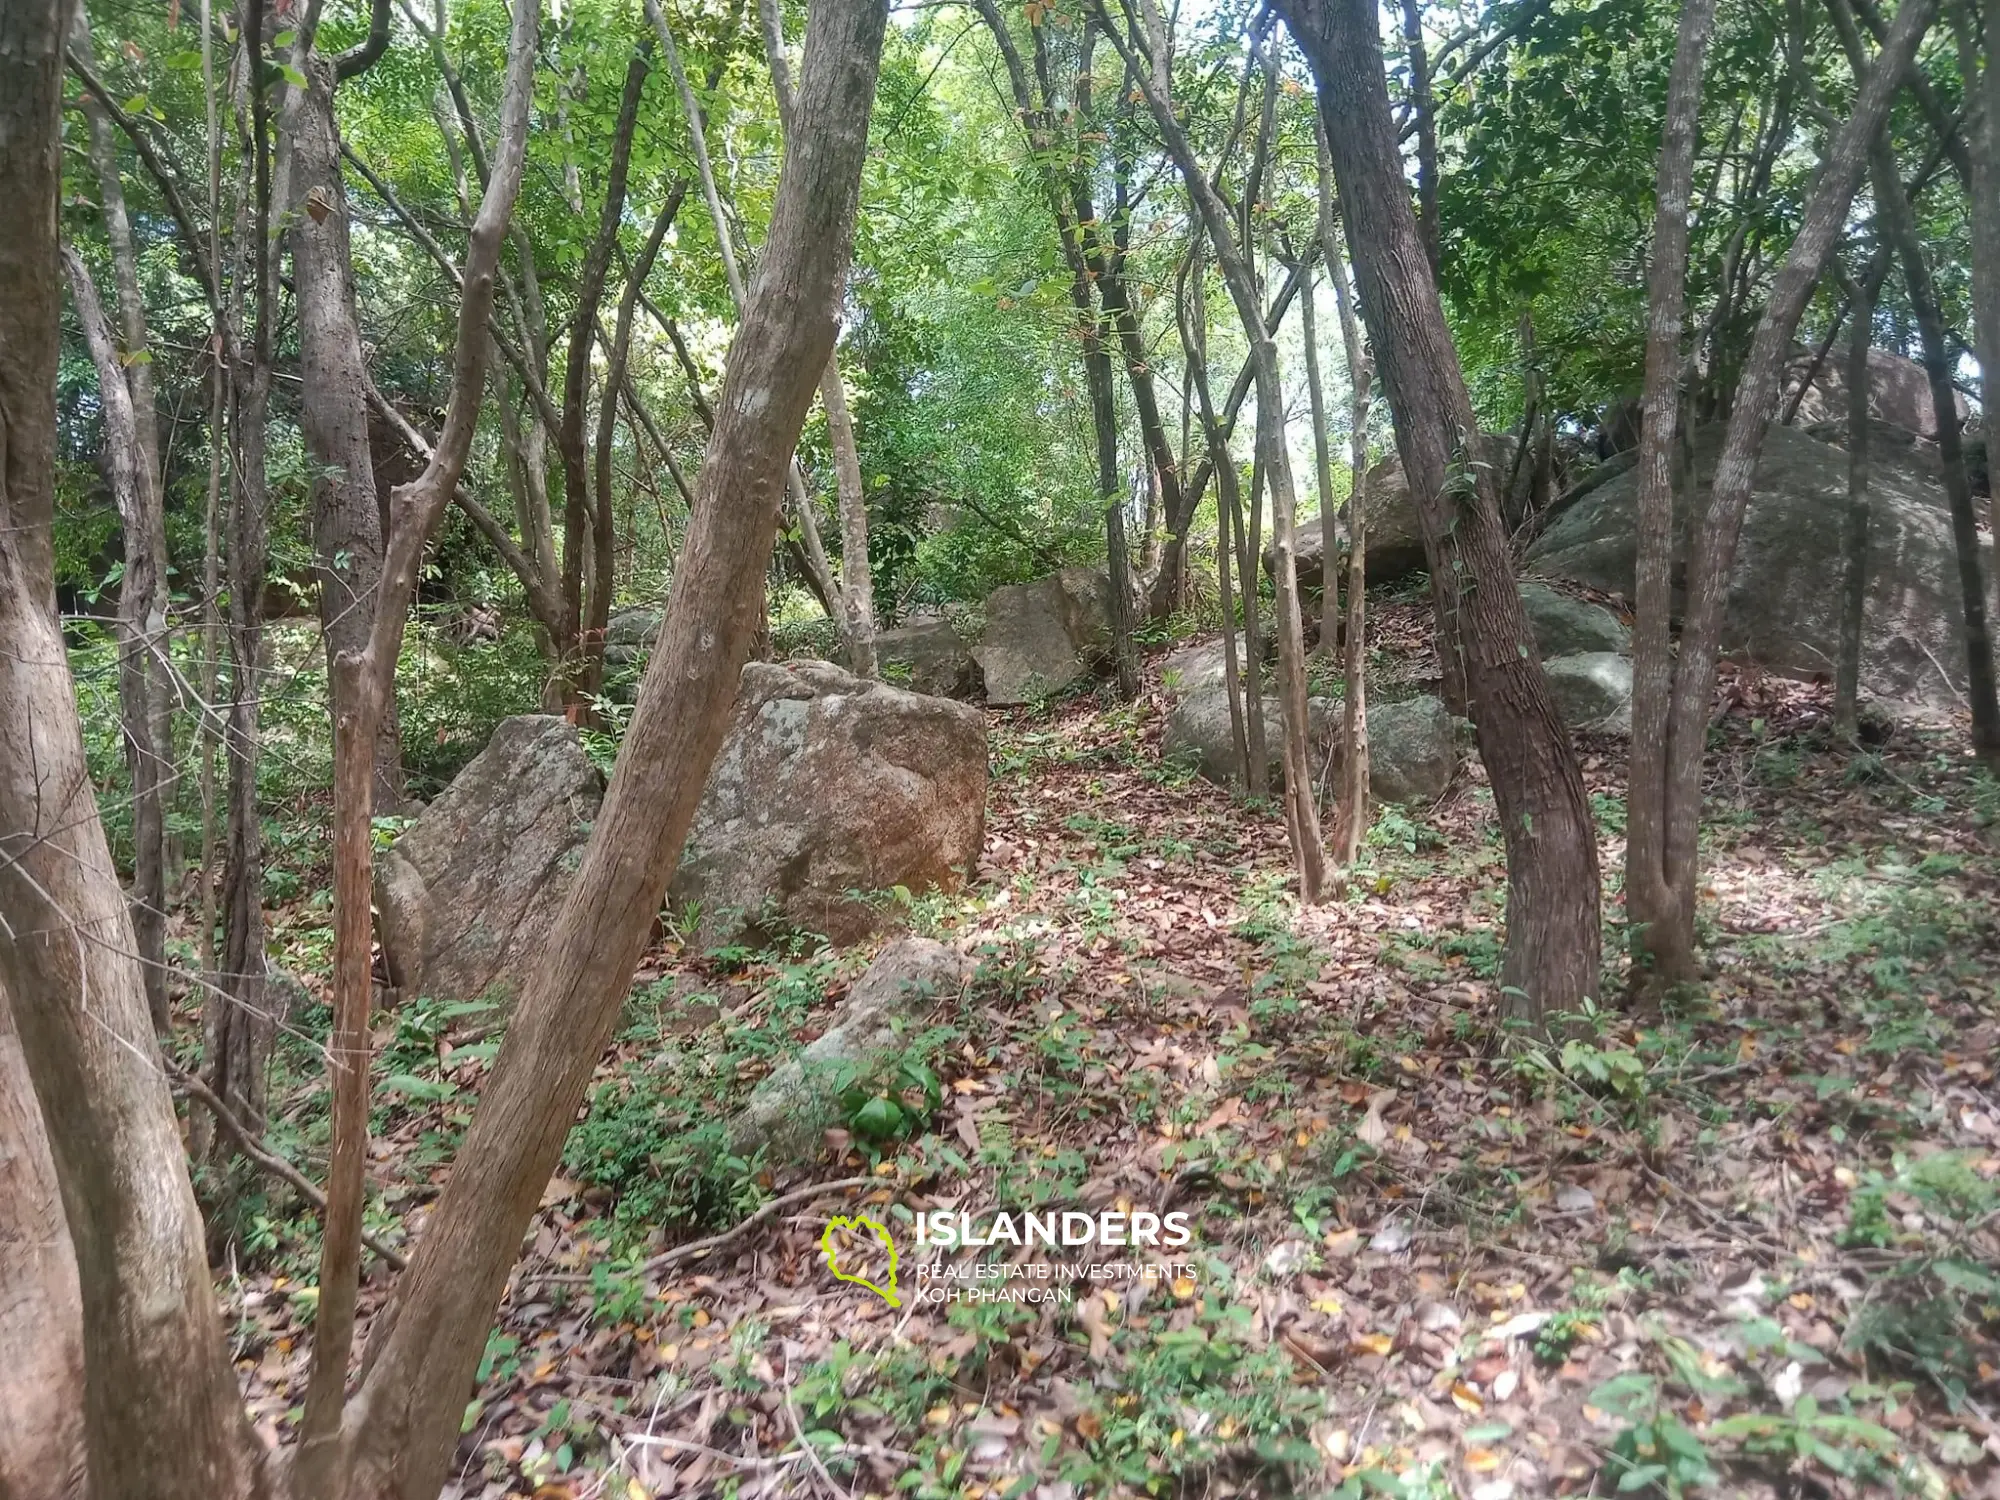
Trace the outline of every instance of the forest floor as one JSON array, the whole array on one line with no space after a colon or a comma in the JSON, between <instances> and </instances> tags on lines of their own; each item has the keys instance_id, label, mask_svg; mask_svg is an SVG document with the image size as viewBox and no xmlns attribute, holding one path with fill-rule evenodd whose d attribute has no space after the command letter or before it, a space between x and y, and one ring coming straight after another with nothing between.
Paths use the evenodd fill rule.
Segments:
<instances>
[{"instance_id":1,"label":"forest floor","mask_svg":"<svg viewBox=\"0 0 2000 1500\"><path fill-rule=\"evenodd\" d=\"M690 1155L684 1142L825 1021L869 954L652 952L492 1337L451 1494L633 1499L661 1495L1084 1497L1132 1494L1524 1497L1555 1494L2000 1495L2000 1000L2000 785L1972 767L1962 736L1901 729L1859 754L1833 747L1822 688L1729 676L1709 771L1702 915L1708 980L1643 1025L1608 1005L1552 1045L1505 1039L1498 1021L1503 862L1489 794L1475 764L1433 809L1383 813L1340 893L1315 910L1294 904L1281 820L1160 762L1157 664L1136 706L1084 700L993 718L988 837L977 882L960 900L916 902L911 919L979 962L967 1001L929 1020L889 1103L860 1111L814 1166L772 1174ZM1108 1209L1188 1212L1194 1238L1163 1277L1085 1287L1066 1302L928 1302L909 1296L916 1260L905 1209ZM419 1226L494 1046L455 1040L473 1018L419 1007L383 1018L375 1224ZM265 1254L224 1286L252 1406L273 1436L302 1400L310 1263L283 1220L260 1220ZM820 1245L829 1214L880 1215L904 1242L902 1307L830 1275ZM1623 824L1621 745L1583 744L1612 919ZM868 1178L790 1205L703 1258L648 1272L646 1258L739 1220L775 1192ZM1380 614L1388 692L1423 629L1392 606Z\"/></svg>"}]
</instances>

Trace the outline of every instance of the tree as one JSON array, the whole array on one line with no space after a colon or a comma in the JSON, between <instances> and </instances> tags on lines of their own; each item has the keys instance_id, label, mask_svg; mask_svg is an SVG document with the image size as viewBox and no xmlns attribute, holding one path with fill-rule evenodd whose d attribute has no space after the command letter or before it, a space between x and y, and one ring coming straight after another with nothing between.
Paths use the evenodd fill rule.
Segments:
<instances>
[{"instance_id":1,"label":"tree","mask_svg":"<svg viewBox=\"0 0 2000 1500\"><path fill-rule=\"evenodd\" d=\"M1503 976L1509 1015L1539 1031L1547 1014L1573 1011L1598 989L1600 945L1596 833L1578 767L1538 661L1516 589L1494 481L1472 451L1476 422L1404 183L1385 80L1376 13L1369 0L1285 0L1279 5L1316 78L1363 316L1368 325L1424 536L1443 650L1463 649L1466 690L1507 847L1509 884L1507 956Z\"/></svg>"},{"instance_id":2,"label":"tree","mask_svg":"<svg viewBox=\"0 0 2000 1500\"><path fill-rule=\"evenodd\" d=\"M1647 348L1640 437L1634 643L1634 725L1628 768L1628 835L1625 885L1627 909L1637 951L1649 954L1682 930L1672 919L1673 885L1664 863L1667 692L1673 669L1669 636L1674 535L1674 458L1682 414L1683 338L1690 207L1703 72L1715 11L1713 0L1691 0L1682 10L1660 148L1649 270ZM1668 954L1666 969L1685 970L1686 959Z\"/></svg>"},{"instance_id":3,"label":"tree","mask_svg":"<svg viewBox=\"0 0 2000 1500\"><path fill-rule=\"evenodd\" d=\"M1840 233L1878 132L1935 12L1934 0L1903 0L1880 52L1861 82L1853 113L1831 141L1816 188L1770 292L1741 372L1705 509L1692 518L1686 609L1667 703L1659 702L1669 683L1655 665L1643 677L1635 673L1634 737L1655 733L1663 751L1659 781L1634 780L1627 814L1658 825L1657 859L1647 852L1649 890L1641 910L1643 953L1659 983L1674 984L1693 979L1697 843L1703 762L1714 677L1734 556L1765 430L1778 409L1783 365L1804 308Z\"/></svg>"}]
</instances>

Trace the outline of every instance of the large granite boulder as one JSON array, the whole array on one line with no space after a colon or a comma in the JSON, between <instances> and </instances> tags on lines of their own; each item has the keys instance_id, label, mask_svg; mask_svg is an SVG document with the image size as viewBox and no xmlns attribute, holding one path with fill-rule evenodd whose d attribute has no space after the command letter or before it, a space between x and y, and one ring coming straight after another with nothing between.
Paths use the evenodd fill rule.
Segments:
<instances>
[{"instance_id":1,"label":"large granite boulder","mask_svg":"<svg viewBox=\"0 0 2000 1500\"><path fill-rule=\"evenodd\" d=\"M971 706L863 680L823 661L746 665L730 732L708 780L671 893L675 908L693 920L700 941L711 946L781 926L818 933L839 944L856 940L895 920L878 895L899 886L911 892L957 888L974 870L983 839L988 749L983 715Z\"/></svg>"},{"instance_id":2,"label":"large granite boulder","mask_svg":"<svg viewBox=\"0 0 2000 1500\"><path fill-rule=\"evenodd\" d=\"M1367 523L1366 576L1370 585L1396 580L1427 567L1423 535L1414 500L1399 457L1391 456L1369 470L1365 512ZM1325 550L1316 511L1309 520L1302 509L1297 529L1298 578L1301 587L1318 590L1322 587ZM1479 461L1489 466L1496 484L1505 484L1512 461L1515 439L1507 434L1486 434L1479 439ZM1266 549L1266 569L1272 566L1272 554Z\"/></svg>"},{"instance_id":3,"label":"large granite boulder","mask_svg":"<svg viewBox=\"0 0 2000 1500\"><path fill-rule=\"evenodd\" d=\"M1459 763L1459 722L1436 697L1419 696L1385 703L1369 703L1367 714L1371 797L1382 803L1423 804L1436 800L1447 789Z\"/></svg>"},{"instance_id":4,"label":"large granite boulder","mask_svg":"<svg viewBox=\"0 0 2000 1500\"><path fill-rule=\"evenodd\" d=\"M904 936L885 947L840 1004L830 1026L798 1055L780 1064L761 1081L728 1125L730 1154L747 1159L765 1151L767 1164L808 1160L818 1154L826 1129L841 1123L841 1096L853 1088L876 1089L903 1057L910 1029L935 1007L958 1000L972 967L958 951L930 939Z\"/></svg>"},{"instance_id":5,"label":"large granite boulder","mask_svg":"<svg viewBox=\"0 0 2000 1500\"><path fill-rule=\"evenodd\" d=\"M1371 794L1377 802L1426 802L1435 799L1447 787L1458 762L1456 723L1436 698L1422 697L1368 706ZM1241 787L1226 688L1219 676L1219 651L1216 677L1191 679L1193 684L1178 694L1162 726L1161 756L1191 766L1201 777L1222 786ZM1308 735L1316 772L1323 768L1338 739L1344 709L1338 701L1316 697L1308 700ZM1282 786L1281 709L1275 696L1262 698L1270 787Z\"/></svg>"},{"instance_id":6,"label":"large granite boulder","mask_svg":"<svg viewBox=\"0 0 2000 1500\"><path fill-rule=\"evenodd\" d=\"M884 680L924 695L954 698L972 697L979 685L979 670L969 647L950 620L940 615L912 617L899 627L878 632L875 640L879 670Z\"/></svg>"},{"instance_id":7,"label":"large granite boulder","mask_svg":"<svg viewBox=\"0 0 2000 1500\"><path fill-rule=\"evenodd\" d=\"M1544 669L1560 714L1568 727L1629 736L1632 722L1633 664L1629 657L1612 651L1590 651L1554 657L1544 662Z\"/></svg>"},{"instance_id":8,"label":"large granite boulder","mask_svg":"<svg viewBox=\"0 0 2000 1500\"><path fill-rule=\"evenodd\" d=\"M1561 592L1545 584L1531 580L1520 583L1519 592L1540 655L1546 660L1580 653L1599 652L1630 654L1631 631L1607 608Z\"/></svg>"},{"instance_id":9,"label":"large granite boulder","mask_svg":"<svg viewBox=\"0 0 2000 1500\"><path fill-rule=\"evenodd\" d=\"M619 667L632 665L655 644L662 626L663 612L657 609L642 607L631 607L612 613L605 629L604 659L608 666Z\"/></svg>"},{"instance_id":10,"label":"large granite boulder","mask_svg":"<svg viewBox=\"0 0 2000 1500\"><path fill-rule=\"evenodd\" d=\"M1870 348L1868 407L1874 421L1886 422L1934 440L1938 430L1935 409L1926 373L1921 363L1880 348ZM1844 341L1843 350L1822 361L1799 403L1794 422L1801 427L1821 423L1846 423L1850 409ZM1786 370L1786 397L1788 401L1813 366L1810 352L1797 348ZM1962 424L1970 410L1964 396L1956 396L1954 420Z\"/></svg>"},{"instance_id":11,"label":"large granite boulder","mask_svg":"<svg viewBox=\"0 0 2000 1500\"><path fill-rule=\"evenodd\" d=\"M1774 425L1768 432L1737 552L1722 641L1725 653L1785 675L1830 675L1837 661L1842 543L1848 460L1843 450L1795 428ZM1863 688L1879 698L1925 708L1953 708L1964 671L1961 604L1948 508L1920 445L1871 444L1872 521L1861 671ZM1589 492L1557 515L1526 555L1532 571L1629 596L1634 590L1636 478L1627 472ZM1696 475L1703 504L1722 430L1709 425L1695 433ZM1685 505L1676 558L1676 608L1686 559Z\"/></svg>"},{"instance_id":12,"label":"large granite boulder","mask_svg":"<svg viewBox=\"0 0 2000 1500\"><path fill-rule=\"evenodd\" d=\"M1001 587L985 603L985 628L979 645L972 653L984 676L987 701L996 706L1018 706L1052 694L1090 674L1104 660L1110 645L1110 585L1106 573L1075 566L1035 582Z\"/></svg>"},{"instance_id":13,"label":"large granite boulder","mask_svg":"<svg viewBox=\"0 0 2000 1500\"><path fill-rule=\"evenodd\" d=\"M406 997L421 995L439 1000L512 1002L527 971L545 946L602 800L603 779L581 744L576 728L558 716L527 715L503 720L486 746L375 861L374 882L377 928L392 985Z\"/></svg>"}]
</instances>

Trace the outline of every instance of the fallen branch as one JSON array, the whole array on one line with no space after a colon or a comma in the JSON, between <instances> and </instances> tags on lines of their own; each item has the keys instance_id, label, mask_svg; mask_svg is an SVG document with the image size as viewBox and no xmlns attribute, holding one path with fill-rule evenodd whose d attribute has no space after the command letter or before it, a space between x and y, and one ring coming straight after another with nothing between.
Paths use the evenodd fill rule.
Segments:
<instances>
[{"instance_id":1,"label":"fallen branch","mask_svg":"<svg viewBox=\"0 0 2000 1500\"><path fill-rule=\"evenodd\" d=\"M260 1169L290 1185L318 1211L325 1213L326 1195L294 1165L258 1142L228 1107L205 1083L168 1061L165 1066L174 1084L191 1099L202 1104L245 1157ZM396 1270L404 1270L407 1264L406 1257L382 1242L372 1233L364 1230L361 1237L363 1244Z\"/></svg>"}]
</instances>

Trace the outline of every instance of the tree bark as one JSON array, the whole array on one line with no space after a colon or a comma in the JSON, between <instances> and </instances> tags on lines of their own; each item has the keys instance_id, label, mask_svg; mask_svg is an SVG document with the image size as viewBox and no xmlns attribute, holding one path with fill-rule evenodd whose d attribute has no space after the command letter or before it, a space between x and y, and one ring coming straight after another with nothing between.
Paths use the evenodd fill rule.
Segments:
<instances>
[{"instance_id":1,"label":"tree bark","mask_svg":"<svg viewBox=\"0 0 2000 1500\"><path fill-rule=\"evenodd\" d=\"M1742 371L1705 511L1694 525L1685 614L1668 721L1663 867L1672 895L1666 911L1649 931L1649 940L1669 955L1692 954L1702 767L1720 638L1737 543L1765 431L1778 406L1783 366L1802 312L1843 227L1872 146L1936 8L1934 0L1903 0L1885 43L1861 83L1853 115L1835 136L1785 262L1775 278ZM1678 930L1652 936L1667 921Z\"/></svg>"},{"instance_id":2,"label":"tree bark","mask_svg":"<svg viewBox=\"0 0 2000 1500\"><path fill-rule=\"evenodd\" d=\"M1595 832L1579 769L1537 658L1517 590L1492 478L1476 460L1474 415L1404 184L1386 85L1375 9L1367 0L1282 0L1280 7L1316 76L1359 294L1395 421L1399 451L1418 510L1441 623L1441 641L1463 650L1465 683L1507 848L1509 881L1508 942L1502 988L1508 1017L1539 1031L1548 1014L1573 1011L1599 987L1598 861Z\"/></svg>"},{"instance_id":3,"label":"tree bark","mask_svg":"<svg viewBox=\"0 0 2000 1500\"><path fill-rule=\"evenodd\" d=\"M1628 764L1628 830L1625 893L1637 988L1656 980L1677 984L1693 977L1693 951L1679 940L1692 931L1677 915L1675 887L1665 863L1669 705L1674 671L1670 640L1671 582L1674 523L1673 456L1680 424L1690 204L1704 64L1715 16L1715 0L1688 0L1681 13L1656 180L1656 204L1649 271L1647 347L1638 468L1638 529L1635 597L1633 733Z\"/></svg>"},{"instance_id":4,"label":"tree bark","mask_svg":"<svg viewBox=\"0 0 2000 1500\"><path fill-rule=\"evenodd\" d=\"M61 80L71 7L59 0L0 7L0 197L12 206L0 224L0 392L6 439L0 455L0 684L0 972L46 1134L78 1271L87 1381L59 1393L83 1418L91 1494L98 1497L230 1497L255 1493L262 1468L223 1345L176 1119L161 1070L131 924L94 803L64 643L54 607L52 532L60 289L57 225ZM173 1472L160 1473L159 1455L176 1455Z\"/></svg>"},{"instance_id":5,"label":"tree bark","mask_svg":"<svg viewBox=\"0 0 2000 1500\"><path fill-rule=\"evenodd\" d=\"M1314 450L1314 461L1322 542L1322 580L1317 651L1331 659L1338 656L1339 594L1333 524L1338 509L1333 490L1328 410L1322 382L1312 287L1309 283L1301 304L1301 325Z\"/></svg>"},{"instance_id":6,"label":"tree bark","mask_svg":"<svg viewBox=\"0 0 2000 1500\"><path fill-rule=\"evenodd\" d=\"M1834 697L1834 721L1836 733L1852 744L1858 733L1858 697L1866 598L1868 545L1871 520L1869 485L1870 396L1873 319L1877 294L1889 262L1884 252L1854 286L1849 298L1851 322L1845 385L1848 393L1848 489L1843 531L1840 629Z\"/></svg>"},{"instance_id":7,"label":"tree bark","mask_svg":"<svg viewBox=\"0 0 2000 1500\"><path fill-rule=\"evenodd\" d=\"M1981 407L1989 477L2000 473L2000 5L1988 0L1984 7L1985 59L1982 67L1979 57L1977 10L1970 0L1959 0L1954 9L1961 73L1966 85L1968 107L1977 106L1978 122L1967 130L1970 182L1970 274L1974 314L1976 354L1981 372ZM2000 480L1989 479L1988 526L2000 517ZM1992 618L2000 619L2000 567L1996 567Z\"/></svg>"},{"instance_id":8,"label":"tree bark","mask_svg":"<svg viewBox=\"0 0 2000 1500\"><path fill-rule=\"evenodd\" d=\"M659 642L591 841L545 952L526 982L503 1048L455 1167L387 1313L375 1320L367 1377L345 1420L344 1440L351 1454L347 1494L430 1500L444 1479L494 1307L606 1041L676 865L709 765L722 742L763 599L763 570L773 542L788 460L835 336L835 291L846 265L886 11L877 0L821 0L811 15L798 109L801 125L786 153L756 291L735 339L693 517Z\"/></svg>"},{"instance_id":9,"label":"tree bark","mask_svg":"<svg viewBox=\"0 0 2000 1500\"><path fill-rule=\"evenodd\" d=\"M40 1109L28 1075L4 986L0 986L0 1408L8 1417L0 1426L0 1500L70 1499L84 1494L83 1359L80 1295L76 1267Z\"/></svg>"},{"instance_id":10,"label":"tree bark","mask_svg":"<svg viewBox=\"0 0 2000 1500\"><path fill-rule=\"evenodd\" d=\"M291 152L290 237L298 318L302 431L316 467L310 508L332 713L337 718L344 712L337 658L366 648L381 580L386 529L376 490L368 432L368 375L360 339L352 265L349 207L339 166L338 130L333 111L335 61L314 55L304 62L307 81L285 123ZM400 743L392 699L374 735L372 753L375 804L391 812L402 806Z\"/></svg>"},{"instance_id":11,"label":"tree bark","mask_svg":"<svg viewBox=\"0 0 2000 1500\"><path fill-rule=\"evenodd\" d=\"M1421 0L1401 0L1402 32L1411 79L1411 120L1417 139L1418 230L1434 282L1439 274L1440 239L1438 157L1435 112L1429 62L1423 35Z\"/></svg>"}]
</instances>

